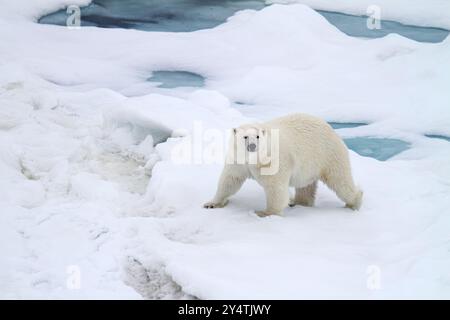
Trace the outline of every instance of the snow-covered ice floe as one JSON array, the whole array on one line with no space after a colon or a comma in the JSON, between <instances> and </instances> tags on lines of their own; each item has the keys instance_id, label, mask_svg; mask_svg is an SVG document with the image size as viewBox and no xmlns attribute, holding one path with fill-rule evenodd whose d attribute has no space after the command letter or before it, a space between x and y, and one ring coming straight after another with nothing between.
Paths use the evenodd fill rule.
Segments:
<instances>
[{"instance_id":1,"label":"snow-covered ice floe","mask_svg":"<svg viewBox=\"0 0 450 320\"><path fill-rule=\"evenodd\" d=\"M332 1L260 0L231 0L223 1L167 0L163 1L133 0L125 2L118 0L95 0L87 6L80 8L80 26L93 26L105 28L128 28L147 31L189 32L218 26L237 11L247 9L259 10L273 3L288 3L303 2L323 10L316 10L340 30L348 35L369 38L376 38L385 36L391 33L395 33L420 42L440 42L448 36L450 27L445 19L438 19L442 13L439 9L448 9L448 5L439 0L432 3L429 10L423 15L422 6L403 2L383 2L383 12L379 5L374 5L364 0L348 2L342 1ZM67 11L65 8L39 18L39 23L61 25L66 26L68 19ZM425 20L425 26L411 25L398 22L398 18L401 21L421 23ZM414 9L405 15L409 19L404 20L405 5ZM411 17L422 16L420 20L411 20ZM74 11L69 7L69 14ZM342 11L353 13L349 14L342 13ZM328 10L336 10L341 12L334 12ZM436 24L441 27L431 27Z\"/></svg>"},{"instance_id":2,"label":"snow-covered ice floe","mask_svg":"<svg viewBox=\"0 0 450 320\"><path fill-rule=\"evenodd\" d=\"M39 17L72 4L88 5L88 1L3 1L0 16L0 231L0 294L2 298L291 298L450 298L450 143L441 139L429 139L425 134L450 136L450 40L435 44L419 43L394 34L375 40L356 39L343 34L318 13L302 4L273 5L259 11L241 10L216 28L187 33L151 32L90 27L75 29L35 23ZM358 214L350 211L327 189L320 185L315 208L287 208L284 217L258 218L253 212L264 207L264 196L260 187L250 180L225 208L207 211L201 205L213 195L222 165L219 155L225 145L213 136L237 125L250 121L263 120L293 112L306 112L336 123L368 123L364 125L336 129L343 138L368 137L406 141L410 148L383 162L350 152L355 179L364 191L364 203ZM203 75L207 80L203 89L157 88L147 80L153 70L181 70ZM186 158L176 150L192 151L192 158Z\"/></svg>"}]
</instances>

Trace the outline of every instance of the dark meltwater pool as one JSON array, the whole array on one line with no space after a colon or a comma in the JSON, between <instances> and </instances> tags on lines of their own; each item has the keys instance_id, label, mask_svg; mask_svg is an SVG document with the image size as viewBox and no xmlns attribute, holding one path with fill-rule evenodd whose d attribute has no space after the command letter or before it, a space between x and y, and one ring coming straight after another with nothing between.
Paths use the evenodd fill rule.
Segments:
<instances>
[{"instance_id":1,"label":"dark meltwater pool","mask_svg":"<svg viewBox=\"0 0 450 320\"><path fill-rule=\"evenodd\" d=\"M353 128L367 125L367 123L357 122L328 122L330 126L334 129L349 128Z\"/></svg>"},{"instance_id":2,"label":"dark meltwater pool","mask_svg":"<svg viewBox=\"0 0 450 320\"><path fill-rule=\"evenodd\" d=\"M265 5L264 1L258 0L141 0L95 0L88 6L81 9L81 22L82 26L95 26L105 28L117 28L136 29L146 31L155 31L186 32L210 28L214 27L224 22L237 11L247 9L262 9ZM66 25L67 14L65 10L61 10L43 17L38 21L41 23L61 25Z\"/></svg>"},{"instance_id":3,"label":"dark meltwater pool","mask_svg":"<svg viewBox=\"0 0 450 320\"><path fill-rule=\"evenodd\" d=\"M434 43L443 41L448 36L449 31L444 29L406 25L394 21L382 20L380 22L380 29L371 29L367 28L367 16L358 16L326 11L317 11L322 15L332 24L340 30L350 36L368 38L377 38L385 36L391 33L396 33L405 37L421 42L429 42Z\"/></svg>"},{"instance_id":4,"label":"dark meltwater pool","mask_svg":"<svg viewBox=\"0 0 450 320\"><path fill-rule=\"evenodd\" d=\"M450 137L448 136L441 135L431 134L425 134L426 137L435 139L439 139L444 140L450 142Z\"/></svg>"},{"instance_id":5,"label":"dark meltwater pool","mask_svg":"<svg viewBox=\"0 0 450 320\"><path fill-rule=\"evenodd\" d=\"M204 87L205 78L198 74L186 71L154 71L148 81L152 82L157 83L159 88L166 88L189 87Z\"/></svg>"}]
</instances>

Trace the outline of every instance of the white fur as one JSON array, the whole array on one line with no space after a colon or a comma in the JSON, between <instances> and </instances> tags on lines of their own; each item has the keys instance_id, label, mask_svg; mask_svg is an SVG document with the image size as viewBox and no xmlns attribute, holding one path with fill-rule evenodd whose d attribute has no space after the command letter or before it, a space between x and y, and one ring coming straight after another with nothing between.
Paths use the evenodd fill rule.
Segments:
<instances>
[{"instance_id":1,"label":"white fur","mask_svg":"<svg viewBox=\"0 0 450 320\"><path fill-rule=\"evenodd\" d=\"M264 156L255 163L229 163L225 164L214 199L203 206L207 208L215 208L225 206L229 197L237 192L247 178L253 178L264 188L267 202L266 211L256 212L261 216L276 214L281 214L283 210L289 203L289 187L295 187L296 193L291 205L313 206L318 179L322 181L331 189L336 192L337 196L346 203L346 206L355 210L360 209L362 198L362 193L354 184L352 177L348 151L346 146L342 140L326 122L318 118L304 114L291 114L265 123L244 125L234 130L231 140L228 153L235 157L237 144L258 141L261 150L275 140L274 131L279 133L279 163L275 174L263 174L261 170L274 162L267 164ZM267 157L275 159L274 155L269 152ZM246 159L255 154L247 152ZM255 140L257 134L259 139Z\"/></svg>"}]
</instances>

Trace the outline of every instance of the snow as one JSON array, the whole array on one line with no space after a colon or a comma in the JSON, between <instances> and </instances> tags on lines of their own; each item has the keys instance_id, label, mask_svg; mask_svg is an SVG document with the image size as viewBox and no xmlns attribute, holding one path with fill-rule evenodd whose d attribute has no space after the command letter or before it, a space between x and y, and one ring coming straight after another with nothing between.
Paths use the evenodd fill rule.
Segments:
<instances>
[{"instance_id":1,"label":"snow","mask_svg":"<svg viewBox=\"0 0 450 320\"><path fill-rule=\"evenodd\" d=\"M29 5L22 1L3 1L0 23L0 119L0 244L0 297L5 298L109 299L164 298L364 298L450 298L450 214L450 144L445 140L428 138L423 134L450 136L450 63L450 40L435 44L420 43L394 35L374 40L348 38L313 10L300 4L270 6L260 11L242 10L216 28L188 33L172 33L87 27L76 30L33 23L41 14L63 8L67 1L39 1ZM364 203L359 213L351 212L321 184L315 208L286 208L284 217L258 218L253 211L263 209L264 195L259 185L249 180L226 208L207 211L201 205L212 197L219 177L227 130L242 123L270 118L292 112L308 112L333 122L363 122L369 125L336 130L342 137L371 137L399 139L411 143L411 148L384 162L350 152L355 179L364 191ZM181 70L204 75L205 88L158 88L147 81L153 70ZM380 271L379 285L370 285L371 278ZM233 108L235 100L246 103Z\"/></svg>"},{"instance_id":2,"label":"snow","mask_svg":"<svg viewBox=\"0 0 450 320\"><path fill-rule=\"evenodd\" d=\"M39 17L60 9L63 9L70 5L85 6L92 2L92 0L35 0L31 2L26 0L19 0L15 1L5 0L1 0L0 4L2 8L2 19L9 19L13 20L20 19L26 21L37 21Z\"/></svg>"}]
</instances>

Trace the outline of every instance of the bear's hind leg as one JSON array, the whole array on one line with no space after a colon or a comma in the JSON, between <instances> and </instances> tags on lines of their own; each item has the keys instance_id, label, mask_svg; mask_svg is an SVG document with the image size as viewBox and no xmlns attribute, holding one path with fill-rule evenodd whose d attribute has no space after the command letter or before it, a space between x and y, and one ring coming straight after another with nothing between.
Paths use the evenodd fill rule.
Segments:
<instances>
[{"instance_id":1,"label":"bear's hind leg","mask_svg":"<svg viewBox=\"0 0 450 320\"><path fill-rule=\"evenodd\" d=\"M355 186L352 178L350 173L335 172L331 172L324 176L320 179L331 189L336 192L337 196L345 203L347 208L351 208L353 210L359 210L360 206L361 206L363 193Z\"/></svg>"},{"instance_id":2,"label":"bear's hind leg","mask_svg":"<svg viewBox=\"0 0 450 320\"><path fill-rule=\"evenodd\" d=\"M301 188L296 188L295 192L294 205L300 205L304 206L311 207L314 205L316 191L317 189L317 181L316 181L305 187Z\"/></svg>"}]
</instances>

